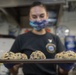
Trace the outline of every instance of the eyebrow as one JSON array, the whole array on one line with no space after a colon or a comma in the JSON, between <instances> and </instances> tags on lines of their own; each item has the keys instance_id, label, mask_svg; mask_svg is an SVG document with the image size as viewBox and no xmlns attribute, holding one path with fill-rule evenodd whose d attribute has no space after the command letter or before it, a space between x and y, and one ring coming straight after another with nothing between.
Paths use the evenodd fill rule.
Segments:
<instances>
[{"instance_id":1,"label":"eyebrow","mask_svg":"<svg viewBox=\"0 0 76 75\"><path fill-rule=\"evenodd\" d=\"M38 16L36 14L32 14L32 16ZM44 13L40 14L38 15L44 15Z\"/></svg>"}]
</instances>

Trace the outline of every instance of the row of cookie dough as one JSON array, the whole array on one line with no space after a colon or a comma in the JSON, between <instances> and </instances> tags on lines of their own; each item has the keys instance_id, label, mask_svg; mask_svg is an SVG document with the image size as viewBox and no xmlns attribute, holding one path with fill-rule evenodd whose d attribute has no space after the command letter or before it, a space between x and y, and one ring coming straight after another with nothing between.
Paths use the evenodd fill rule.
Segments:
<instances>
[{"instance_id":1,"label":"row of cookie dough","mask_svg":"<svg viewBox=\"0 0 76 75\"><path fill-rule=\"evenodd\" d=\"M76 53L74 51L68 50L70 51L64 51L56 54L55 57L57 59L76 59Z\"/></svg>"},{"instance_id":2,"label":"row of cookie dough","mask_svg":"<svg viewBox=\"0 0 76 75\"><path fill-rule=\"evenodd\" d=\"M16 53L10 52L6 52L2 55L1 59L28 59L27 55L22 53Z\"/></svg>"},{"instance_id":3,"label":"row of cookie dough","mask_svg":"<svg viewBox=\"0 0 76 75\"><path fill-rule=\"evenodd\" d=\"M18 59L28 59L28 56L26 54L22 53L15 53L11 52L7 52L3 54L1 58L2 59L9 59L7 60L13 59L17 60ZM35 51L31 53L33 54L30 55L30 59L46 59L46 57L44 53L38 50Z\"/></svg>"}]
</instances>

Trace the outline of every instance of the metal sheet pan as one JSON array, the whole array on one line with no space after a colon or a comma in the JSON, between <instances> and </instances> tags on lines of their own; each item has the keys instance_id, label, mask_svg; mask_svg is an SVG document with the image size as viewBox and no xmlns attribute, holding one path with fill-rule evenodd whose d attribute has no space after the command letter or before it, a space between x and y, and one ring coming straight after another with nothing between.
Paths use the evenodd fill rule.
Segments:
<instances>
[{"instance_id":1,"label":"metal sheet pan","mask_svg":"<svg viewBox=\"0 0 76 75\"><path fill-rule=\"evenodd\" d=\"M23 59L19 60L6 60L0 59L0 63L75 63L76 61L76 59L40 59L30 60L32 59L22 60Z\"/></svg>"}]
</instances>

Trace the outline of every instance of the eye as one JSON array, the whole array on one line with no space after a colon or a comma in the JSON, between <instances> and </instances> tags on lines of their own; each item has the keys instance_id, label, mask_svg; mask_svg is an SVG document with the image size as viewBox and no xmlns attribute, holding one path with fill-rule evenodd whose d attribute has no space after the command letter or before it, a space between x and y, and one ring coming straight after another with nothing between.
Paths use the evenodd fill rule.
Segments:
<instances>
[{"instance_id":1,"label":"eye","mask_svg":"<svg viewBox=\"0 0 76 75\"><path fill-rule=\"evenodd\" d=\"M32 15L32 18L35 19L38 17L36 15Z\"/></svg>"},{"instance_id":2,"label":"eye","mask_svg":"<svg viewBox=\"0 0 76 75\"><path fill-rule=\"evenodd\" d=\"M44 18L44 14L42 14L41 13L40 18Z\"/></svg>"}]
</instances>

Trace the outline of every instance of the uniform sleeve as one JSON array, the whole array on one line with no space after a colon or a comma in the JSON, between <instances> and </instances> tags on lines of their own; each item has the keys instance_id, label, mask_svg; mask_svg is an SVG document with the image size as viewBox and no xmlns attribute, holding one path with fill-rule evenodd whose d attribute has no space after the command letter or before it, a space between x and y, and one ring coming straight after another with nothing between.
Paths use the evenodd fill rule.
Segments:
<instances>
[{"instance_id":1,"label":"uniform sleeve","mask_svg":"<svg viewBox=\"0 0 76 75\"><path fill-rule=\"evenodd\" d=\"M15 41L10 50L11 51L15 53L18 52L20 52L20 36L18 36ZM11 69L14 65L18 64L16 63L12 64L14 63L4 63L4 66L9 69Z\"/></svg>"},{"instance_id":2,"label":"uniform sleeve","mask_svg":"<svg viewBox=\"0 0 76 75\"><path fill-rule=\"evenodd\" d=\"M65 49L65 48L60 39L57 35L56 38L56 47L57 53L60 52L64 51Z\"/></svg>"}]
</instances>

